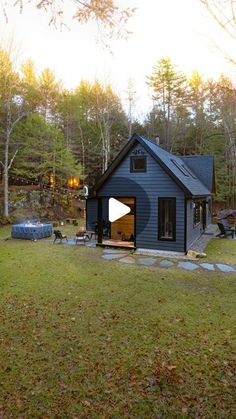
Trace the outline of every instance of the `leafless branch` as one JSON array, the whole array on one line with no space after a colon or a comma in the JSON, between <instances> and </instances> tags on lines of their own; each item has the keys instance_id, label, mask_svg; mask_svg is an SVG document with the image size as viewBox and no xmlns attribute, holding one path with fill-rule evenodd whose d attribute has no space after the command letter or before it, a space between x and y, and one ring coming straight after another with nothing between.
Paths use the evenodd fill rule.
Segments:
<instances>
[{"instance_id":1,"label":"leafless branch","mask_svg":"<svg viewBox=\"0 0 236 419\"><path fill-rule=\"evenodd\" d=\"M16 156L18 152L18 149L17 149L14 154L10 161L8 166L8 170L10 170L11 167Z\"/></svg>"},{"instance_id":2,"label":"leafless branch","mask_svg":"<svg viewBox=\"0 0 236 419\"><path fill-rule=\"evenodd\" d=\"M28 113L26 112L24 113L23 113L17 117L15 121L11 124L11 127L9 131L9 134L10 136L16 124L22 119L28 115Z\"/></svg>"},{"instance_id":3,"label":"leafless branch","mask_svg":"<svg viewBox=\"0 0 236 419\"><path fill-rule=\"evenodd\" d=\"M235 11L236 5L235 0L200 0L200 1L208 11L213 18L217 23L228 35L234 39L236 39L236 28Z\"/></svg>"},{"instance_id":4,"label":"leafless branch","mask_svg":"<svg viewBox=\"0 0 236 419\"><path fill-rule=\"evenodd\" d=\"M117 0L99 0L101 1L93 0L69 0L76 7L71 18L82 24L86 24L90 21L95 21L102 24L102 32L109 38L117 38L129 36L129 32L126 27L129 20L135 12L135 8L125 8L123 9L117 5ZM27 3L34 4L37 9L45 11L49 14L49 25L52 25L58 29L58 24L61 31L65 26L68 30L68 26L65 22L65 15L66 5L64 0L19 0L4 2L0 0L2 4L2 10L4 11L5 19L8 20L7 13L7 6L9 7L13 1L13 7L18 7L21 14Z\"/></svg>"}]
</instances>

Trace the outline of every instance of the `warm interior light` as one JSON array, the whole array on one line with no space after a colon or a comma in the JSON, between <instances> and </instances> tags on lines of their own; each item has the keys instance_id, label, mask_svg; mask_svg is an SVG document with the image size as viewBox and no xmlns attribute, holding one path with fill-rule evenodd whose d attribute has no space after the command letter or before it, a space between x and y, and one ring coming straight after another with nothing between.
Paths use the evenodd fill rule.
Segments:
<instances>
[{"instance_id":1,"label":"warm interior light","mask_svg":"<svg viewBox=\"0 0 236 419\"><path fill-rule=\"evenodd\" d=\"M69 187L74 189L79 187L80 181L80 179L78 177L72 176L68 179L68 185Z\"/></svg>"}]
</instances>

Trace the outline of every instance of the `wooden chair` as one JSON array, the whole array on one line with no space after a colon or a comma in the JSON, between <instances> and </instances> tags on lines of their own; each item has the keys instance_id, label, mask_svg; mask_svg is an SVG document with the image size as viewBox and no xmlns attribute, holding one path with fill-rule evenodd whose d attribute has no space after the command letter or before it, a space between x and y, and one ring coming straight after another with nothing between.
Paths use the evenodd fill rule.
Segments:
<instances>
[{"instance_id":1,"label":"wooden chair","mask_svg":"<svg viewBox=\"0 0 236 419\"><path fill-rule=\"evenodd\" d=\"M225 238L229 236L231 236L233 240L235 232L235 227L225 227L222 223L218 222L217 224L219 228L220 232L216 237Z\"/></svg>"},{"instance_id":2,"label":"wooden chair","mask_svg":"<svg viewBox=\"0 0 236 419\"><path fill-rule=\"evenodd\" d=\"M83 241L84 243L84 245L86 240L90 240L89 236L85 227L80 227L77 233L76 234L75 241L76 245L79 241Z\"/></svg>"},{"instance_id":3,"label":"wooden chair","mask_svg":"<svg viewBox=\"0 0 236 419\"><path fill-rule=\"evenodd\" d=\"M64 239L68 242L67 236L62 234L63 233L59 230L54 230L53 233L55 237L53 243L57 242L56 241L56 240L60 240L60 242L61 244L63 239Z\"/></svg>"}]
</instances>

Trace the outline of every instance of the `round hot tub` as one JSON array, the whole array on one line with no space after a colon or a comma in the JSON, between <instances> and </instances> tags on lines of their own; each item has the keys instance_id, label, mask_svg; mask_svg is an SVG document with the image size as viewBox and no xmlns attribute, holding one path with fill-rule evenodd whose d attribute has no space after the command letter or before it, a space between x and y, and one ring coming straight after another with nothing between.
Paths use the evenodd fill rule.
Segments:
<instances>
[{"instance_id":1,"label":"round hot tub","mask_svg":"<svg viewBox=\"0 0 236 419\"><path fill-rule=\"evenodd\" d=\"M26 239L31 240L35 240L47 237L50 237L52 234L52 224L48 223L40 224L42 223L23 223L21 224L16 224L12 226L11 234L12 238Z\"/></svg>"}]
</instances>

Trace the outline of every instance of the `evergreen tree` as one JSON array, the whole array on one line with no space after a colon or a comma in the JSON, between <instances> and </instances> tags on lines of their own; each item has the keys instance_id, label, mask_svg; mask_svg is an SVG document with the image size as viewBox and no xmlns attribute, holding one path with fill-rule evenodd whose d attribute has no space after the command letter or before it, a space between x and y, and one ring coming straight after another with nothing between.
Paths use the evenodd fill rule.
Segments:
<instances>
[{"instance_id":1,"label":"evergreen tree","mask_svg":"<svg viewBox=\"0 0 236 419\"><path fill-rule=\"evenodd\" d=\"M214 116L216 121L217 127L216 131L226 145L224 155L224 159L227 169L225 180L223 183L225 191L227 191L226 196L228 204L232 206L236 206L236 100L236 88L231 80L225 76L221 76L219 80L215 85L214 104Z\"/></svg>"},{"instance_id":2,"label":"evergreen tree","mask_svg":"<svg viewBox=\"0 0 236 419\"><path fill-rule=\"evenodd\" d=\"M69 176L81 176L81 165L77 164L73 154L66 144L66 139L61 131L51 124L47 123L41 115L35 113L30 115L26 121L20 123L15 131L16 142L20 142L24 145L20 148L17 165L14 169L14 173L23 177L41 182L45 181L48 185L52 176L55 185L61 185L65 184Z\"/></svg>"},{"instance_id":3,"label":"evergreen tree","mask_svg":"<svg viewBox=\"0 0 236 419\"><path fill-rule=\"evenodd\" d=\"M171 140L172 136L171 123L177 108L185 101L186 95L186 79L183 74L175 69L169 58L162 58L154 67L152 75L148 79L148 84L153 90L153 99L155 102L155 109L158 110L159 118L161 123L163 135L163 145L167 150L171 150Z\"/></svg>"}]
</instances>

